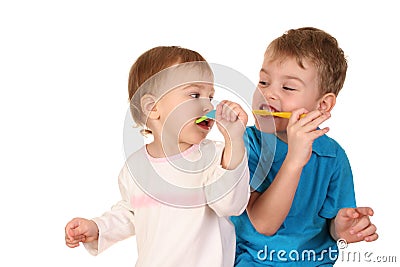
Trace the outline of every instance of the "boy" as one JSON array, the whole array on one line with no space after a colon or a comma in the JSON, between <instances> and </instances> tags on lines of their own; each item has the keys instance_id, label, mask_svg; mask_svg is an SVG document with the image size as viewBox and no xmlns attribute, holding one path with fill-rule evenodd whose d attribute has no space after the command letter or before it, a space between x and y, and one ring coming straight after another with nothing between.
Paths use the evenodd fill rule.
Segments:
<instances>
[{"instance_id":1,"label":"boy","mask_svg":"<svg viewBox=\"0 0 400 267\"><path fill-rule=\"evenodd\" d=\"M241 216L232 218L237 234L236 266L274 266L282 264L286 266L332 266L336 260L338 252L335 240L344 239L348 242L373 241L377 239L376 228L368 218L374 214L371 208L356 208L351 168L344 150L332 139L325 135L330 129L317 127L329 118L337 96L344 83L347 67L346 59L335 38L321 30L313 28L301 28L295 30L291 30L275 40L267 47L261 72L259 85L253 96L253 109L277 112L285 111L292 112L290 119L268 116L256 116L256 125L247 129L247 146L249 157L249 167L252 179L250 184L254 190L250 198L246 211ZM271 154L276 145L275 155Z\"/></svg>"}]
</instances>

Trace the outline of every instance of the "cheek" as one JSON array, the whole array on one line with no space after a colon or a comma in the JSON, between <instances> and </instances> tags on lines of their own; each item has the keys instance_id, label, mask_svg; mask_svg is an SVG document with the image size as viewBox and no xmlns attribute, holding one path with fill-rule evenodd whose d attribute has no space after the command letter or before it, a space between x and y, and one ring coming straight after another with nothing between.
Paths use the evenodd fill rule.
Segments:
<instances>
[{"instance_id":1,"label":"cheek","mask_svg":"<svg viewBox=\"0 0 400 267\"><path fill-rule=\"evenodd\" d=\"M266 102L266 101L260 90L257 88L254 93L253 95L252 104L252 108L253 110L257 110L259 109L261 104Z\"/></svg>"},{"instance_id":2,"label":"cheek","mask_svg":"<svg viewBox=\"0 0 400 267\"><path fill-rule=\"evenodd\" d=\"M179 99L176 100L178 101L172 101L168 103L168 107L165 107L164 117L173 125L179 125L183 126L184 123L185 125L188 121L197 119L202 113L201 114L201 109L193 100L189 100L179 101Z\"/></svg>"},{"instance_id":3,"label":"cheek","mask_svg":"<svg viewBox=\"0 0 400 267\"><path fill-rule=\"evenodd\" d=\"M310 102L307 97L291 96L289 96L284 99L281 99L282 107L282 111L293 111L297 109L304 108L309 109L310 107Z\"/></svg>"}]
</instances>

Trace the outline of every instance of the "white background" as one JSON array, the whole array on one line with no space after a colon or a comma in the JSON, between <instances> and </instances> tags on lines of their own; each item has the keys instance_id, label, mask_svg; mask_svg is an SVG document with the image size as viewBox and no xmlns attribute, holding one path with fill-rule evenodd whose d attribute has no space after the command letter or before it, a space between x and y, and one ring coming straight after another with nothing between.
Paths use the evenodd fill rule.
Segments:
<instances>
[{"instance_id":1,"label":"white background","mask_svg":"<svg viewBox=\"0 0 400 267\"><path fill-rule=\"evenodd\" d=\"M59 1L16 1L0 2L0 165L1 244L0 266L111 266L134 266L136 255L135 239L131 238L116 245L97 257L90 256L83 248L69 249L64 244L64 225L75 216L90 217L100 215L119 199L117 176L124 161L122 137L125 114L128 108L127 93L128 72L135 59L146 50L158 45L178 45L198 51L209 61L225 65L237 70L256 83L264 52L268 43L288 29L306 26L319 27L335 36L348 57L349 66L347 78L332 117L327 124L331 129L329 135L334 138L345 148L353 168L358 206L372 206L376 213L373 219L379 229L380 239L372 244L362 243L350 245L348 251L372 252L377 256L396 256L400 262L397 240L399 236L395 214L398 209L399 196L395 181L400 178L398 171L398 136L399 56L398 26L400 22L396 1L208 1ZM363 262L360 266L381 266L377 264ZM351 265L339 261L338 266Z\"/></svg>"}]
</instances>

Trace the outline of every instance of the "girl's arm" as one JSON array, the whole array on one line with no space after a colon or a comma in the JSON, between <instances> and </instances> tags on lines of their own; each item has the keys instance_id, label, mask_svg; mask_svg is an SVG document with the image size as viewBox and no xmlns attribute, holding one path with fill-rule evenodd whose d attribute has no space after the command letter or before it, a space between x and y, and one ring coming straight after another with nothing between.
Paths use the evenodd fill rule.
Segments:
<instances>
[{"instance_id":1,"label":"girl's arm","mask_svg":"<svg viewBox=\"0 0 400 267\"><path fill-rule=\"evenodd\" d=\"M216 119L218 124L218 128L222 134L224 138L225 142L225 148L222 157L221 164L224 169L231 170L236 168L242 161L245 155L245 147L244 143L243 136L246 126L248 119L246 112L242 109L240 105L234 102L224 100L217 106L216 113Z\"/></svg>"},{"instance_id":2,"label":"girl's arm","mask_svg":"<svg viewBox=\"0 0 400 267\"><path fill-rule=\"evenodd\" d=\"M218 124L218 128L224 137L225 141L225 146L222 155L220 166L213 172L212 177L209 181L212 182L212 186L207 186L205 190L207 200L209 201L209 206L215 211L218 216L223 217L239 215L244 211L247 205L250 191L249 182L249 175L246 152L243 137L248 118L246 112L241 108L239 104L229 101L223 101L217 106L216 113L216 120Z\"/></svg>"},{"instance_id":3,"label":"girl's arm","mask_svg":"<svg viewBox=\"0 0 400 267\"><path fill-rule=\"evenodd\" d=\"M110 211L105 212L102 216L92 219L98 227L98 238L90 242L85 242L83 243L88 252L93 255L97 255L115 243L135 234L134 213L130 200L130 196L132 193L133 180L126 163L121 171L118 181L122 199L112 207Z\"/></svg>"}]
</instances>

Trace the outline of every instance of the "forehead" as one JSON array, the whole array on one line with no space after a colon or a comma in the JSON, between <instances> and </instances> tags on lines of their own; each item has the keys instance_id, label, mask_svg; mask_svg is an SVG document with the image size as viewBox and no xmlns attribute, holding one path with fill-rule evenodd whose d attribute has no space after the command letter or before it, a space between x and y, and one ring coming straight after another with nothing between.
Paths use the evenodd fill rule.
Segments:
<instances>
[{"instance_id":1,"label":"forehead","mask_svg":"<svg viewBox=\"0 0 400 267\"><path fill-rule=\"evenodd\" d=\"M208 69L206 65L202 64L191 64L184 66L180 66L173 68L167 70L160 75L160 81L165 89L171 88L175 88L187 84L194 84L213 83L213 76L212 71Z\"/></svg>"},{"instance_id":2,"label":"forehead","mask_svg":"<svg viewBox=\"0 0 400 267\"><path fill-rule=\"evenodd\" d=\"M297 59L296 57L290 56L275 57L271 57L267 54L266 54L261 68L260 73L271 74L275 72L280 72L278 73L296 77L300 75L310 76L317 76L317 71L316 67L310 59L305 58L301 60Z\"/></svg>"}]
</instances>

